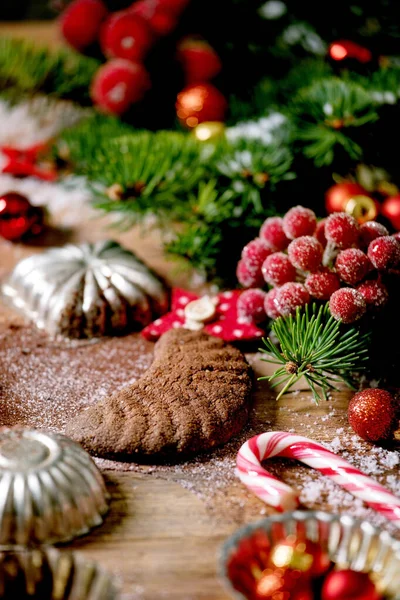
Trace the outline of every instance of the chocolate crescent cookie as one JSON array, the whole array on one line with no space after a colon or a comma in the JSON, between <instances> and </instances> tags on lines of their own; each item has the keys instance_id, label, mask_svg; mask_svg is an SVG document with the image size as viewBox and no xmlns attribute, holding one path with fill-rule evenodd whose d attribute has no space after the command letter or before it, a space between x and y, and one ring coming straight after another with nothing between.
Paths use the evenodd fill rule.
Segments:
<instances>
[{"instance_id":1,"label":"chocolate crescent cookie","mask_svg":"<svg viewBox=\"0 0 400 600\"><path fill-rule=\"evenodd\" d=\"M166 332L155 346L155 358L153 364L138 381L124 388L81 413L68 423L66 433L94 455L107 458L129 461L156 455L171 458L178 455L203 451L225 443L240 431L247 420L252 382L251 370L242 353L237 349L221 340L201 332L193 332L182 329L175 329Z\"/></svg>"}]
</instances>

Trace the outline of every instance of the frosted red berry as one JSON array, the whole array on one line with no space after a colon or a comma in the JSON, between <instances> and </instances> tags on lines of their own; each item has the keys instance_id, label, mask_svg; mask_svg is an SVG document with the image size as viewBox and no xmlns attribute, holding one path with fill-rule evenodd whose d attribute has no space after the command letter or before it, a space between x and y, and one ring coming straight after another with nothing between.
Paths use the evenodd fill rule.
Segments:
<instances>
[{"instance_id":1,"label":"frosted red berry","mask_svg":"<svg viewBox=\"0 0 400 600\"><path fill-rule=\"evenodd\" d=\"M279 288L273 288L266 294L265 299L264 306L266 314L270 319L275 319L281 316L276 303L276 298Z\"/></svg>"},{"instance_id":2,"label":"frosted red berry","mask_svg":"<svg viewBox=\"0 0 400 600\"><path fill-rule=\"evenodd\" d=\"M349 248L341 251L337 256L335 265L336 271L341 280L350 285L354 285L361 281L365 277L372 267L371 263L367 255L359 249L355 248Z\"/></svg>"},{"instance_id":3,"label":"frosted red berry","mask_svg":"<svg viewBox=\"0 0 400 600\"><path fill-rule=\"evenodd\" d=\"M355 432L364 440L374 442L390 438L391 435L396 425L396 404L393 397L388 391L376 388L366 389L354 395L348 407L348 417L349 423Z\"/></svg>"},{"instance_id":4,"label":"frosted red berry","mask_svg":"<svg viewBox=\"0 0 400 600\"><path fill-rule=\"evenodd\" d=\"M379 281L373 280L369 280L360 284L357 288L358 292L361 293L368 307L380 308L386 304L388 300L389 296L388 291L385 285Z\"/></svg>"},{"instance_id":5,"label":"frosted red berry","mask_svg":"<svg viewBox=\"0 0 400 600\"><path fill-rule=\"evenodd\" d=\"M255 239L251 241L243 248L241 256L244 261L248 264L255 267L261 269L261 267L266 258L274 252L263 240L259 238L255 238Z\"/></svg>"},{"instance_id":6,"label":"frosted red berry","mask_svg":"<svg viewBox=\"0 0 400 600\"><path fill-rule=\"evenodd\" d=\"M334 292L340 288L340 281L336 274L327 269L325 270L321 270L314 273L310 273L305 280L305 286L310 295L314 298L320 300L328 300Z\"/></svg>"},{"instance_id":7,"label":"frosted red berry","mask_svg":"<svg viewBox=\"0 0 400 600\"><path fill-rule=\"evenodd\" d=\"M400 243L400 231L395 233L391 236L393 237L399 241Z\"/></svg>"},{"instance_id":8,"label":"frosted red berry","mask_svg":"<svg viewBox=\"0 0 400 600\"><path fill-rule=\"evenodd\" d=\"M292 241L288 248L288 255L293 265L297 268L304 271L315 271L320 267L323 255L323 247L315 237L309 236L302 236Z\"/></svg>"},{"instance_id":9,"label":"frosted red berry","mask_svg":"<svg viewBox=\"0 0 400 600\"><path fill-rule=\"evenodd\" d=\"M276 252L267 257L262 266L262 273L266 282L273 286L279 286L296 279L296 270L287 255L281 252Z\"/></svg>"},{"instance_id":10,"label":"frosted red berry","mask_svg":"<svg viewBox=\"0 0 400 600\"><path fill-rule=\"evenodd\" d=\"M353 288L341 288L334 292L331 297L329 303L329 308L332 315L336 320L340 320L347 324L355 322L365 314L366 310L366 303L361 293Z\"/></svg>"},{"instance_id":11,"label":"frosted red berry","mask_svg":"<svg viewBox=\"0 0 400 600\"><path fill-rule=\"evenodd\" d=\"M132 61L141 61L145 56L152 42L152 33L146 21L138 15L126 10L124 11L118 11L110 15L101 28L100 37L101 48L105 56L111 58L115 57L122 58Z\"/></svg>"},{"instance_id":12,"label":"frosted red berry","mask_svg":"<svg viewBox=\"0 0 400 600\"><path fill-rule=\"evenodd\" d=\"M141 64L132 62L122 59L116 59L106 63L99 68L92 82L90 91L93 102L105 112L113 114L121 115L134 103L140 100L143 96L145 92L150 86L150 80L146 70Z\"/></svg>"},{"instance_id":13,"label":"frosted red berry","mask_svg":"<svg viewBox=\"0 0 400 600\"><path fill-rule=\"evenodd\" d=\"M69 44L77 50L82 50L91 44L96 41L101 24L108 12L106 7L101 0L74 0L63 12L60 19L60 26L62 35Z\"/></svg>"},{"instance_id":14,"label":"frosted red berry","mask_svg":"<svg viewBox=\"0 0 400 600\"><path fill-rule=\"evenodd\" d=\"M346 213L334 213L326 219L325 228L325 235L327 240L339 248L343 249L348 248L356 244L359 238L359 226L356 220L351 216Z\"/></svg>"},{"instance_id":15,"label":"frosted red berry","mask_svg":"<svg viewBox=\"0 0 400 600\"><path fill-rule=\"evenodd\" d=\"M247 322L245 321L259 323L265 320L266 316L265 307L265 301L266 293L260 289L248 289L241 294L237 303L237 314L240 321Z\"/></svg>"},{"instance_id":16,"label":"frosted red berry","mask_svg":"<svg viewBox=\"0 0 400 600\"><path fill-rule=\"evenodd\" d=\"M371 242L368 247L368 256L374 267L381 270L397 267L400 261L400 242L392 236L385 236L376 239Z\"/></svg>"},{"instance_id":17,"label":"frosted red berry","mask_svg":"<svg viewBox=\"0 0 400 600\"><path fill-rule=\"evenodd\" d=\"M310 209L301 206L297 206L290 209L283 218L283 230L286 236L290 239L294 239L302 236L313 235L317 224L315 213Z\"/></svg>"},{"instance_id":18,"label":"frosted red berry","mask_svg":"<svg viewBox=\"0 0 400 600\"><path fill-rule=\"evenodd\" d=\"M389 235L387 228L382 224L375 221L369 221L360 225L360 232L361 242L363 246L367 248L369 246L370 242L379 237L385 236Z\"/></svg>"},{"instance_id":19,"label":"frosted red berry","mask_svg":"<svg viewBox=\"0 0 400 600\"><path fill-rule=\"evenodd\" d=\"M265 240L268 245L275 251L281 251L286 249L290 241L286 236L283 230L283 219L280 217L271 217L267 218L261 227L260 232L260 237Z\"/></svg>"},{"instance_id":20,"label":"frosted red berry","mask_svg":"<svg viewBox=\"0 0 400 600\"><path fill-rule=\"evenodd\" d=\"M323 220L318 221L314 235L315 235L316 239L320 242L323 247L324 248L325 248L327 244L327 240L325 234L325 227L326 219L321 219Z\"/></svg>"},{"instance_id":21,"label":"frosted red berry","mask_svg":"<svg viewBox=\"0 0 400 600\"><path fill-rule=\"evenodd\" d=\"M275 300L277 309L282 316L294 315L297 307L304 307L310 300L310 296L303 284L294 282L289 282L277 289L276 298Z\"/></svg>"},{"instance_id":22,"label":"frosted red berry","mask_svg":"<svg viewBox=\"0 0 400 600\"><path fill-rule=\"evenodd\" d=\"M238 263L236 271L236 275L239 282L243 287L248 288L258 288L263 286L265 282L260 267L256 267L253 265L249 264L242 258Z\"/></svg>"}]
</instances>

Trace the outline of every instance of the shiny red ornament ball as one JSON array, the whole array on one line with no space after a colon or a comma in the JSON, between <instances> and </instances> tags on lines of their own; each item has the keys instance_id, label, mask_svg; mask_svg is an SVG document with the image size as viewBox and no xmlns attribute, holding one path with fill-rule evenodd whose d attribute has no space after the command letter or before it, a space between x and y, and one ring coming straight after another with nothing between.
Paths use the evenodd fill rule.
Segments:
<instances>
[{"instance_id":1,"label":"shiny red ornament ball","mask_svg":"<svg viewBox=\"0 0 400 600\"><path fill-rule=\"evenodd\" d=\"M106 17L108 13L106 6L101 0L74 0L64 11L60 18L60 26L61 32L65 40L74 48L79 51L84 49L91 44L95 42L98 36L101 24Z\"/></svg>"},{"instance_id":2,"label":"shiny red ornament ball","mask_svg":"<svg viewBox=\"0 0 400 600\"><path fill-rule=\"evenodd\" d=\"M127 111L131 105L141 100L147 90L150 86L150 78L144 66L139 63L134 63L124 59L114 59L101 66L96 73L92 82L90 91L93 102L104 112L112 114L120 115Z\"/></svg>"},{"instance_id":3,"label":"shiny red ornament ball","mask_svg":"<svg viewBox=\"0 0 400 600\"><path fill-rule=\"evenodd\" d=\"M386 199L383 203L381 209L382 215L388 219L396 230L400 230L400 193L399 195L392 197Z\"/></svg>"},{"instance_id":4,"label":"shiny red ornament ball","mask_svg":"<svg viewBox=\"0 0 400 600\"><path fill-rule=\"evenodd\" d=\"M152 33L147 22L142 17L127 10L113 13L109 16L101 27L100 36L100 42L103 53L107 58L121 58L133 61L142 61L147 53L153 40Z\"/></svg>"},{"instance_id":5,"label":"shiny red ornament ball","mask_svg":"<svg viewBox=\"0 0 400 600\"><path fill-rule=\"evenodd\" d=\"M337 320L339 320L346 324L352 323L360 319L365 314L367 305L362 294L353 288L341 288L333 293L329 302L329 308L332 316Z\"/></svg>"},{"instance_id":6,"label":"shiny red ornament ball","mask_svg":"<svg viewBox=\"0 0 400 600\"><path fill-rule=\"evenodd\" d=\"M328 189L325 195L325 206L328 214L335 212L341 212L345 210L346 203L352 198L356 196L368 196L368 192L363 187L356 183L352 182L343 182L334 185Z\"/></svg>"},{"instance_id":7,"label":"shiny red ornament ball","mask_svg":"<svg viewBox=\"0 0 400 600\"><path fill-rule=\"evenodd\" d=\"M398 420L397 415L398 407L392 395L385 390L374 388L366 389L354 395L348 407L348 417L349 423L355 432L363 439L370 442L376 442L382 440L389 439L397 424Z\"/></svg>"},{"instance_id":8,"label":"shiny red ornament ball","mask_svg":"<svg viewBox=\"0 0 400 600\"><path fill-rule=\"evenodd\" d=\"M331 44L328 51L331 58L336 61L341 61L347 59L354 59L361 63L369 63L372 59L372 54L370 50L350 40L339 40L332 43Z\"/></svg>"},{"instance_id":9,"label":"shiny red ornament ball","mask_svg":"<svg viewBox=\"0 0 400 600\"><path fill-rule=\"evenodd\" d=\"M192 39L189 38L182 41L178 46L177 59L181 63L187 85L192 84L210 81L221 71L222 63L218 55L208 42L204 40Z\"/></svg>"},{"instance_id":10,"label":"shiny red ornament ball","mask_svg":"<svg viewBox=\"0 0 400 600\"><path fill-rule=\"evenodd\" d=\"M368 573L359 572L349 569L331 571L326 578L322 587L321 600L380 600L382 597L378 592Z\"/></svg>"},{"instance_id":11,"label":"shiny red ornament ball","mask_svg":"<svg viewBox=\"0 0 400 600\"><path fill-rule=\"evenodd\" d=\"M43 227L44 216L43 209L39 207L33 207L30 203L27 198L15 192L9 192L0 196L0 236L10 241L17 241L28 235L37 235L42 231Z\"/></svg>"},{"instance_id":12,"label":"shiny red ornament ball","mask_svg":"<svg viewBox=\"0 0 400 600\"><path fill-rule=\"evenodd\" d=\"M224 121L226 111L228 106L225 97L216 87L209 83L204 83L187 86L177 95L176 107L177 115L182 125L190 128L194 128L200 123L210 121Z\"/></svg>"}]
</instances>

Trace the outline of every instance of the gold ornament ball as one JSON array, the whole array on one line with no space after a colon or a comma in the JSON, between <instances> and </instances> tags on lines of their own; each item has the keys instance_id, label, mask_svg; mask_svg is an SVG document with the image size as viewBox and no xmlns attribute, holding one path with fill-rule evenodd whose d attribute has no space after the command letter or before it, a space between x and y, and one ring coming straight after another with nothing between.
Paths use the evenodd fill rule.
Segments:
<instances>
[{"instance_id":1,"label":"gold ornament ball","mask_svg":"<svg viewBox=\"0 0 400 600\"><path fill-rule=\"evenodd\" d=\"M207 122L201 123L194 128L193 132L196 139L202 142L211 141L218 139L223 136L225 131L225 127L224 123L217 121L209 121Z\"/></svg>"},{"instance_id":2,"label":"gold ornament ball","mask_svg":"<svg viewBox=\"0 0 400 600\"><path fill-rule=\"evenodd\" d=\"M360 224L373 220L377 217L378 213L377 208L375 202L371 197L363 195L358 195L349 199L346 203L344 209L346 213L354 217Z\"/></svg>"}]
</instances>

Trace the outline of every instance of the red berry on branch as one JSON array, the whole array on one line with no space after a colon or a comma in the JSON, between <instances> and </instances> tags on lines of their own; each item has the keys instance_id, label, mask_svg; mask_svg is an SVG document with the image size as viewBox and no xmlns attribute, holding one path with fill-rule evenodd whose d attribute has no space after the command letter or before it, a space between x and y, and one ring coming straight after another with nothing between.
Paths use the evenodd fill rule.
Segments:
<instances>
[{"instance_id":1,"label":"red berry on branch","mask_svg":"<svg viewBox=\"0 0 400 600\"><path fill-rule=\"evenodd\" d=\"M395 233L391 236L393 237L400 242L400 231Z\"/></svg>"},{"instance_id":2,"label":"red berry on branch","mask_svg":"<svg viewBox=\"0 0 400 600\"><path fill-rule=\"evenodd\" d=\"M280 288L273 288L266 294L264 306L267 316L271 319L275 319L281 316L281 315L277 307L276 300L277 293Z\"/></svg>"},{"instance_id":3,"label":"red berry on branch","mask_svg":"<svg viewBox=\"0 0 400 600\"><path fill-rule=\"evenodd\" d=\"M256 238L251 241L243 248L241 256L244 261L249 265L258 269L261 270L262 265L266 258L274 252L261 238Z\"/></svg>"},{"instance_id":4,"label":"red berry on branch","mask_svg":"<svg viewBox=\"0 0 400 600\"><path fill-rule=\"evenodd\" d=\"M366 310L366 303L361 293L352 288L341 288L334 292L331 297L329 303L329 308L332 315L336 320L340 320L347 324L355 322L365 314Z\"/></svg>"},{"instance_id":5,"label":"red berry on branch","mask_svg":"<svg viewBox=\"0 0 400 600\"><path fill-rule=\"evenodd\" d=\"M328 300L334 292L340 288L340 281L336 274L327 269L308 274L305 283L305 287L313 298L320 300Z\"/></svg>"},{"instance_id":6,"label":"red berry on branch","mask_svg":"<svg viewBox=\"0 0 400 600\"><path fill-rule=\"evenodd\" d=\"M357 291L362 294L367 305L367 307L380 308L386 304L388 300L389 296L388 291L385 285L379 281L369 280L364 282L357 287Z\"/></svg>"},{"instance_id":7,"label":"red berry on branch","mask_svg":"<svg viewBox=\"0 0 400 600\"><path fill-rule=\"evenodd\" d=\"M17 241L26 236L39 234L43 228L44 215L42 207L33 207L26 197L16 192L10 192L0 196L0 236L10 241Z\"/></svg>"},{"instance_id":8,"label":"red berry on branch","mask_svg":"<svg viewBox=\"0 0 400 600\"><path fill-rule=\"evenodd\" d=\"M381 209L382 215L388 219L396 230L400 230L400 193L399 195L392 197L386 199L383 203Z\"/></svg>"},{"instance_id":9,"label":"red berry on branch","mask_svg":"<svg viewBox=\"0 0 400 600\"><path fill-rule=\"evenodd\" d=\"M280 217L268 217L264 222L260 230L260 237L265 240L270 247L275 251L281 251L286 249L290 241L286 236L283 230L283 219Z\"/></svg>"},{"instance_id":10,"label":"red berry on branch","mask_svg":"<svg viewBox=\"0 0 400 600\"><path fill-rule=\"evenodd\" d=\"M371 262L366 254L359 249L355 248L349 248L341 251L337 256L335 265L336 271L342 281L350 285L354 285L362 280L372 268Z\"/></svg>"},{"instance_id":11,"label":"red berry on branch","mask_svg":"<svg viewBox=\"0 0 400 600\"><path fill-rule=\"evenodd\" d=\"M325 225L325 233L327 240L339 248L343 249L348 248L357 243L359 236L359 226L356 220L351 216L343 212L341 213L334 213L327 218Z\"/></svg>"},{"instance_id":12,"label":"red berry on branch","mask_svg":"<svg viewBox=\"0 0 400 600\"><path fill-rule=\"evenodd\" d=\"M96 41L100 28L102 22L108 14L107 8L101 0L74 0L64 11L60 18L60 24L61 32L65 40L76 50L80 51Z\"/></svg>"},{"instance_id":13,"label":"red berry on branch","mask_svg":"<svg viewBox=\"0 0 400 600\"><path fill-rule=\"evenodd\" d=\"M296 312L296 308L305 306L310 300L310 295L302 283L289 282L277 289L276 300L276 305L277 309L282 316L294 315Z\"/></svg>"},{"instance_id":14,"label":"red berry on branch","mask_svg":"<svg viewBox=\"0 0 400 600\"><path fill-rule=\"evenodd\" d=\"M348 417L349 423L355 432L364 440L374 442L390 438L398 423L397 413L398 407L392 395L388 392L384 390L376 388L366 389L354 395L348 407Z\"/></svg>"},{"instance_id":15,"label":"red berry on branch","mask_svg":"<svg viewBox=\"0 0 400 600\"><path fill-rule=\"evenodd\" d=\"M241 321L259 323L266 319L266 314L264 305L265 301L266 293L260 289L246 289L240 296L237 303L237 315Z\"/></svg>"},{"instance_id":16,"label":"red berry on branch","mask_svg":"<svg viewBox=\"0 0 400 600\"><path fill-rule=\"evenodd\" d=\"M261 268L255 266L251 264L248 264L246 260L242 259L238 263L236 271L236 275L239 282L243 287L248 288L261 288L264 284L264 280L262 275Z\"/></svg>"},{"instance_id":17,"label":"red berry on branch","mask_svg":"<svg viewBox=\"0 0 400 600\"><path fill-rule=\"evenodd\" d=\"M368 192L363 187L356 183L350 182L343 182L334 185L328 189L325 195L325 206L328 213L329 214L336 212L344 212L346 204L351 198L358 196L367 196Z\"/></svg>"},{"instance_id":18,"label":"red berry on branch","mask_svg":"<svg viewBox=\"0 0 400 600\"><path fill-rule=\"evenodd\" d=\"M92 82L91 89L91 97L94 103L104 112L119 115L124 113L133 104L141 99L150 85L150 80L148 74L143 65L122 59L116 59L106 63L99 68Z\"/></svg>"},{"instance_id":19,"label":"red berry on branch","mask_svg":"<svg viewBox=\"0 0 400 600\"><path fill-rule=\"evenodd\" d=\"M321 600L381 600L381 596L378 592L374 584L367 573L354 571L350 569L333 571L326 576L322 587Z\"/></svg>"},{"instance_id":20,"label":"red berry on branch","mask_svg":"<svg viewBox=\"0 0 400 600\"><path fill-rule=\"evenodd\" d=\"M314 234L316 238L324 248L325 248L327 244L327 240L325 234L325 227L326 219L321 219L323 220L318 221L316 229Z\"/></svg>"},{"instance_id":21,"label":"red berry on branch","mask_svg":"<svg viewBox=\"0 0 400 600\"><path fill-rule=\"evenodd\" d=\"M227 108L227 101L220 91L211 84L206 83L187 86L178 94L176 104L177 115L182 125L190 128L194 128L200 123L208 121L223 121Z\"/></svg>"},{"instance_id":22,"label":"red berry on branch","mask_svg":"<svg viewBox=\"0 0 400 600\"><path fill-rule=\"evenodd\" d=\"M221 61L218 55L208 42L203 40L191 39L189 38L182 41L178 46L177 57L182 66L186 83L191 84L205 82L211 80L221 71L222 65Z\"/></svg>"},{"instance_id":23,"label":"red berry on branch","mask_svg":"<svg viewBox=\"0 0 400 600\"><path fill-rule=\"evenodd\" d=\"M400 244L398 240L392 236L386 236L375 239L368 245L368 256L373 266L379 270L384 270L396 267L400 261Z\"/></svg>"},{"instance_id":24,"label":"red berry on branch","mask_svg":"<svg viewBox=\"0 0 400 600\"><path fill-rule=\"evenodd\" d=\"M153 40L151 31L147 23L142 17L127 10L116 12L110 15L102 26L100 34L100 41L102 50L105 56L109 58L117 57L133 61L141 61L147 53Z\"/></svg>"},{"instance_id":25,"label":"red berry on branch","mask_svg":"<svg viewBox=\"0 0 400 600\"><path fill-rule=\"evenodd\" d=\"M379 237L385 236L389 235L387 228L382 224L375 221L369 221L360 225L360 232L362 245L367 248L371 241Z\"/></svg>"},{"instance_id":26,"label":"red berry on branch","mask_svg":"<svg viewBox=\"0 0 400 600\"><path fill-rule=\"evenodd\" d=\"M276 252L267 257L262 266L262 273L266 282L273 286L278 286L296 279L296 270L289 258L286 254L280 252Z\"/></svg>"},{"instance_id":27,"label":"red berry on branch","mask_svg":"<svg viewBox=\"0 0 400 600\"><path fill-rule=\"evenodd\" d=\"M302 236L313 235L317 224L315 213L311 210L302 206L297 206L290 209L283 218L283 229L286 236L290 239L294 239Z\"/></svg>"},{"instance_id":28,"label":"red berry on branch","mask_svg":"<svg viewBox=\"0 0 400 600\"><path fill-rule=\"evenodd\" d=\"M293 240L288 247L288 253L291 263L297 268L304 271L316 271L321 265L323 253L323 247L315 237L309 236L303 236Z\"/></svg>"}]
</instances>

